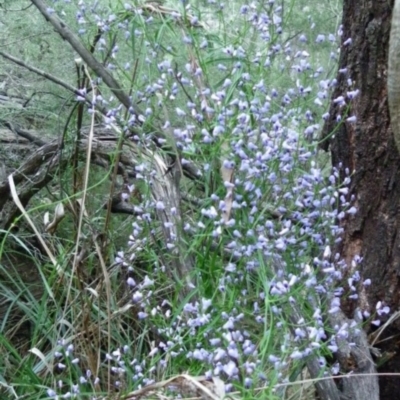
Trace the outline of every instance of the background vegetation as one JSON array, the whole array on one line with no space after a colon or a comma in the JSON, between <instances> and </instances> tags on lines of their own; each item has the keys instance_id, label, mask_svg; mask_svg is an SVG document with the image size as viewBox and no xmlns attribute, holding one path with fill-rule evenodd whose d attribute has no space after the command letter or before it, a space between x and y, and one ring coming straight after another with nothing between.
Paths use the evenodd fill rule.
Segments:
<instances>
[{"instance_id":1,"label":"background vegetation","mask_svg":"<svg viewBox=\"0 0 400 400\"><path fill-rule=\"evenodd\" d=\"M338 186L338 170L331 171L328 158L318 152L319 133L335 81L340 39L341 2L264 1L248 3L205 1L178 2L68 1L47 1L46 12L61 19L119 84L120 92L100 78L57 32L30 1L3 1L1 9L1 120L6 128L21 126L48 143L56 137L62 147L61 160L49 183L34 196L23 214L3 229L0 251L1 335L0 383L4 397L23 399L131 397L164 391L165 395L222 397L225 393L242 398L310 398L314 395L304 368L317 365L320 378L340 372L335 355L339 340L359 330L360 326L335 325L330 318L339 310L341 296L357 297L357 285L364 285L357 271L358 258L349 267L330 250L340 239L340 221L356 212L344 186ZM21 154L9 148L1 154L7 176L22 163ZM113 151L98 157L96 144L105 138L114 144ZM345 290L338 285L345 274L350 286ZM124 214L118 214L112 204L125 204ZM129 96L130 108L117 95L123 92ZM356 97L356 90L349 81L348 98ZM379 316L363 315L378 325ZM344 106L342 118L352 120ZM28 217L33 221L34 229L26 223ZM54 76L67 85L55 84ZM51 75L43 76L29 66ZM389 312L383 306L377 314Z\"/></svg>"}]
</instances>

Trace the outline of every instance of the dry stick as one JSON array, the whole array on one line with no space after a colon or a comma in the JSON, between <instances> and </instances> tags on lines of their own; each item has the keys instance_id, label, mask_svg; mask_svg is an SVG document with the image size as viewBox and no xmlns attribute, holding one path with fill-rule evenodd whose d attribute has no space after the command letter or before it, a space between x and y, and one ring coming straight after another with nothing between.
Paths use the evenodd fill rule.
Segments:
<instances>
[{"instance_id":1,"label":"dry stick","mask_svg":"<svg viewBox=\"0 0 400 400\"><path fill-rule=\"evenodd\" d=\"M78 96L84 98L86 103L90 106L92 105L91 99L86 95L82 93L76 88L63 81L57 77L37 68L27 64L23 61L7 53L0 51L0 56L1 56L26 69L37 74L37 75L41 76L58 85L64 88ZM108 114L106 110L96 105L97 110L104 115Z\"/></svg>"},{"instance_id":2,"label":"dry stick","mask_svg":"<svg viewBox=\"0 0 400 400\"><path fill-rule=\"evenodd\" d=\"M111 312L111 283L110 278L105 261L102 254L102 250L98 242L98 240L93 234L93 238L96 250L104 277L105 287L106 287L107 309L107 329L108 333L107 338L107 351L109 355L111 352L111 317L112 319ZM107 386L108 384L108 392L112 391L111 390L111 360L107 357L108 371L107 377L108 379ZM97 363L100 365L100 362Z\"/></svg>"},{"instance_id":3,"label":"dry stick","mask_svg":"<svg viewBox=\"0 0 400 400\"><path fill-rule=\"evenodd\" d=\"M55 76L48 73L35 67L31 66L27 64L23 61L5 52L1 51L0 50L0 55L16 64L21 66L53 82L76 94L77 95L82 96L77 89L67 83L56 77Z\"/></svg>"},{"instance_id":4,"label":"dry stick","mask_svg":"<svg viewBox=\"0 0 400 400\"><path fill-rule=\"evenodd\" d=\"M107 344L108 348L107 351L109 355L111 352L111 283L110 279L100 247L98 244L97 238L94 238L94 242L101 266L104 277L105 286L106 290L107 308L107 325L108 333ZM94 136L95 112L95 107L93 107L91 126L89 135L89 139L86 164L85 168L84 191L85 196L82 200L82 205L84 208L85 199L89 182L89 173L91 161L92 147ZM92 82L93 82L87 69L84 65L84 71L92 88L93 100L95 99L96 91L96 87L93 86ZM111 387L111 360L108 359L108 390L110 393Z\"/></svg>"},{"instance_id":5,"label":"dry stick","mask_svg":"<svg viewBox=\"0 0 400 400\"><path fill-rule=\"evenodd\" d=\"M399 318L400 318L400 311L396 311L379 329L369 335L369 339L373 339L370 345L373 346L376 344L379 338L384 331L386 329L392 324ZM386 339L383 340L387 340L387 337Z\"/></svg>"},{"instance_id":6,"label":"dry stick","mask_svg":"<svg viewBox=\"0 0 400 400\"><path fill-rule=\"evenodd\" d=\"M211 390L200 382L202 380L207 382L207 378L204 376L196 377L186 374L180 374L163 381L154 383L137 390L126 395L120 398L124 400L134 399L132 398L138 399L151 391L162 390L160 389L168 388L168 386L179 386L180 381L183 380L189 382L199 390L206 395L199 398L208 398L212 400L220 400L221 396L212 392Z\"/></svg>"},{"instance_id":7,"label":"dry stick","mask_svg":"<svg viewBox=\"0 0 400 400\"><path fill-rule=\"evenodd\" d=\"M48 142L39 138L36 137L29 132L25 130L13 125L11 122L7 121L2 121L2 124L5 126L11 131L18 137L19 136L28 140L35 145L40 147L44 146L48 144Z\"/></svg>"},{"instance_id":8,"label":"dry stick","mask_svg":"<svg viewBox=\"0 0 400 400\"><path fill-rule=\"evenodd\" d=\"M110 89L120 102L128 109L131 107L131 101L126 93L122 89L116 80L108 73L106 69L85 47L64 22L63 22L57 17L51 14L47 10L47 6L40 0L30 0L45 18L52 24L58 34L71 45L72 48L81 56L84 61L94 72L97 76L101 77L104 82Z\"/></svg>"},{"instance_id":9,"label":"dry stick","mask_svg":"<svg viewBox=\"0 0 400 400\"><path fill-rule=\"evenodd\" d=\"M71 279L68 289L67 300L66 305L68 301L71 290L72 278L77 267L78 261L78 251L81 234L83 223L83 219L85 215L85 205L89 180L89 176L93 141L94 137L95 111L95 106L93 106L93 110L91 123L88 140L87 151L83 189L82 198L80 204L80 212L78 224L78 229L72 270ZM103 259L98 247L97 241L95 241L96 249L100 258L100 262L104 276L106 291L107 302L108 336L108 347L107 352L110 353L111 349L111 312L110 308L111 300L111 282ZM108 392L111 388L111 375L109 372L108 376ZM96 88L92 86L93 99L95 98L96 92ZM85 66L85 72L91 83L92 81ZM109 366L109 370L110 372L110 364Z\"/></svg>"}]
</instances>

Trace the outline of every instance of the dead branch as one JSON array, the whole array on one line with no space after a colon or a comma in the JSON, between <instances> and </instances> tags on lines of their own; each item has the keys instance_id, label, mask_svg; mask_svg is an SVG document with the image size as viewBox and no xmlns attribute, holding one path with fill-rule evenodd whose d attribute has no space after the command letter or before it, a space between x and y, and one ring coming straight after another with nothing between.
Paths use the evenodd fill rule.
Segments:
<instances>
[{"instance_id":1,"label":"dead branch","mask_svg":"<svg viewBox=\"0 0 400 400\"><path fill-rule=\"evenodd\" d=\"M87 105L91 105L92 101L89 96L84 93L78 89L70 85L59 78L35 67L30 65L19 59L7 53L0 51L0 56L1 56L16 64L21 66L26 69L58 85L71 92L77 96L82 97L85 101ZM96 108L101 114L106 115L108 110L98 105L97 104ZM15 102L15 106L22 108L26 106ZM9 102L10 105L14 103Z\"/></svg>"},{"instance_id":2,"label":"dead branch","mask_svg":"<svg viewBox=\"0 0 400 400\"><path fill-rule=\"evenodd\" d=\"M94 72L97 76L101 77L104 82L109 88L120 102L128 109L133 105L127 94L122 89L119 84L100 62L87 50L78 38L73 33L65 23L56 16L49 13L46 5L40 0L30 0L45 18L45 19L51 23L58 34L71 45L71 46L80 56L83 60Z\"/></svg>"},{"instance_id":3,"label":"dead branch","mask_svg":"<svg viewBox=\"0 0 400 400\"><path fill-rule=\"evenodd\" d=\"M76 94L81 96L77 89L67 83L63 81L57 77L35 67L30 65L19 59L3 51L0 51L0 55L5 58L14 63L21 66L26 69L38 75L43 77L48 80Z\"/></svg>"},{"instance_id":4,"label":"dead branch","mask_svg":"<svg viewBox=\"0 0 400 400\"><path fill-rule=\"evenodd\" d=\"M169 168L161 157L154 155L154 163L156 174L153 180L152 190L152 194L156 207L156 212L162 226L164 240L166 246L169 250L168 255L174 267L169 271L172 276L175 274L185 285L181 293L183 299L194 287L193 277L191 273L194 269L194 261L189 252L187 243L183 236L183 221L179 183L181 175L177 164Z\"/></svg>"},{"instance_id":5,"label":"dead branch","mask_svg":"<svg viewBox=\"0 0 400 400\"><path fill-rule=\"evenodd\" d=\"M135 167L143 162L147 164L146 180L149 184L154 204L163 202L164 208L155 208L154 214L158 220L163 239L162 249L166 255L166 266L172 277L179 281L184 283L181 295L187 295L193 286L190 276L193 269L194 262L190 256L187 242L183 236L183 222L179 181L181 176L180 169L169 168L170 162L167 155L158 154L147 148L139 146L132 141L126 140L121 149L119 159L122 167L117 171L135 171ZM38 138L39 134L32 133L17 127L12 134L9 130L0 130L0 140L12 146L25 148L29 147L31 155L22 163L18 169L11 171L21 202L25 208L31 199L46 185L51 182L57 168L62 168L68 163L69 157L68 149L62 148L58 140L48 141ZM112 161L118 146L118 136L111 130L98 127L92 145L91 162L110 170ZM2 215L0 222L0 229L8 229L20 214L19 210L12 200L7 177L0 178L0 211ZM113 194L111 211L138 215L133 205L123 201L121 195ZM87 137L84 132L78 146L82 153L86 153L88 144ZM32 149L44 143L46 143L32 152Z\"/></svg>"}]
</instances>

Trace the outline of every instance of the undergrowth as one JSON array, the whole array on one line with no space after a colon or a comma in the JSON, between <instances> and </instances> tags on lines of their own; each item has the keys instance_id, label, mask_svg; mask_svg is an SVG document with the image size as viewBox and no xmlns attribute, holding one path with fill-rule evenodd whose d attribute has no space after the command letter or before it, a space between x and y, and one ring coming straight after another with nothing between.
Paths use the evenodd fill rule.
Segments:
<instances>
[{"instance_id":1,"label":"undergrowth","mask_svg":"<svg viewBox=\"0 0 400 400\"><path fill-rule=\"evenodd\" d=\"M23 109L9 110L8 117L63 138L63 160L52 182L32 200L26 212L1 234L1 294L0 381L2 396L18 399L85 398L133 398L135 390L166 390L166 396L196 396L189 377L203 377L219 399L225 393L242 398L292 399L313 398L313 389L301 384L309 359L318 359L321 377L339 372L335 356L338 339L360 326L329 326L327 315L337 312L342 296L357 297L356 285L366 285L357 272L358 257L349 266L331 251L341 239L341 221L356 213L347 189L351 178L346 171L330 170L328 158L317 151L321 130L335 76L341 30L339 23L340 4L294 0L223 4L215 1L182 2L62 1L46 2L46 13L61 18L116 80L129 99L130 107L72 51L28 1L5 2L1 18L8 31L2 38L2 47L29 65L45 70L77 89L77 93L69 93L42 76L40 83L31 71L18 76L14 65L6 61L0 66L10 88L6 95L32 98ZM97 143L99 126L119 138L107 164L90 164L97 159L79 151L77 142ZM344 99L342 120L353 121L344 105L358 94L351 81ZM114 215L110 197L128 206L129 212ZM24 228L27 215L32 219L38 233ZM343 277L352 281L346 293L341 287ZM126 163L126 147L136 162ZM20 82L25 82L30 89L24 94ZM18 50L13 44L17 40L25 45ZM175 376L186 376L180 380L166 381Z\"/></svg>"}]
</instances>

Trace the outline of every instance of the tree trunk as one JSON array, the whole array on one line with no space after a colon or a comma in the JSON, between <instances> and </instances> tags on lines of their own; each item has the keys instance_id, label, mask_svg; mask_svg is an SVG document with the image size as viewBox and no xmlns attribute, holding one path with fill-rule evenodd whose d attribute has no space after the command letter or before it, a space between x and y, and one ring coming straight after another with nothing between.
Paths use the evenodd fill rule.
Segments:
<instances>
[{"instance_id":1,"label":"tree trunk","mask_svg":"<svg viewBox=\"0 0 400 400\"><path fill-rule=\"evenodd\" d=\"M388 320L400 307L400 156L396 147L390 123L387 96L387 73L389 38L394 0L344 0L342 45L337 85L333 94L333 100L343 95L347 104L341 107L339 102L333 101L330 110L330 118L325 124L321 146L326 149L330 143L333 166L347 168L353 173L350 194L355 196L355 205L358 210L357 214L346 219L343 224L345 230L344 239L340 246L339 250L345 260L350 264L355 255L364 257L360 267L361 281L370 278L373 284L366 289L360 287L359 305L352 301L343 301L347 315L351 317L356 306L373 314L376 310L377 301L381 301L391 308ZM370 334L370 343L381 350L383 357L376 359L377 364L388 358L379 369L379 373L390 372L400 372L400 319L393 318L384 329L380 330L367 323L366 329ZM381 376L380 381L380 399L392 399L400 390L400 377ZM359 89L359 95L351 100L347 93ZM346 121L348 116L357 116L357 122ZM342 122L337 123L339 114ZM349 87L349 78L353 82Z\"/></svg>"}]
</instances>

